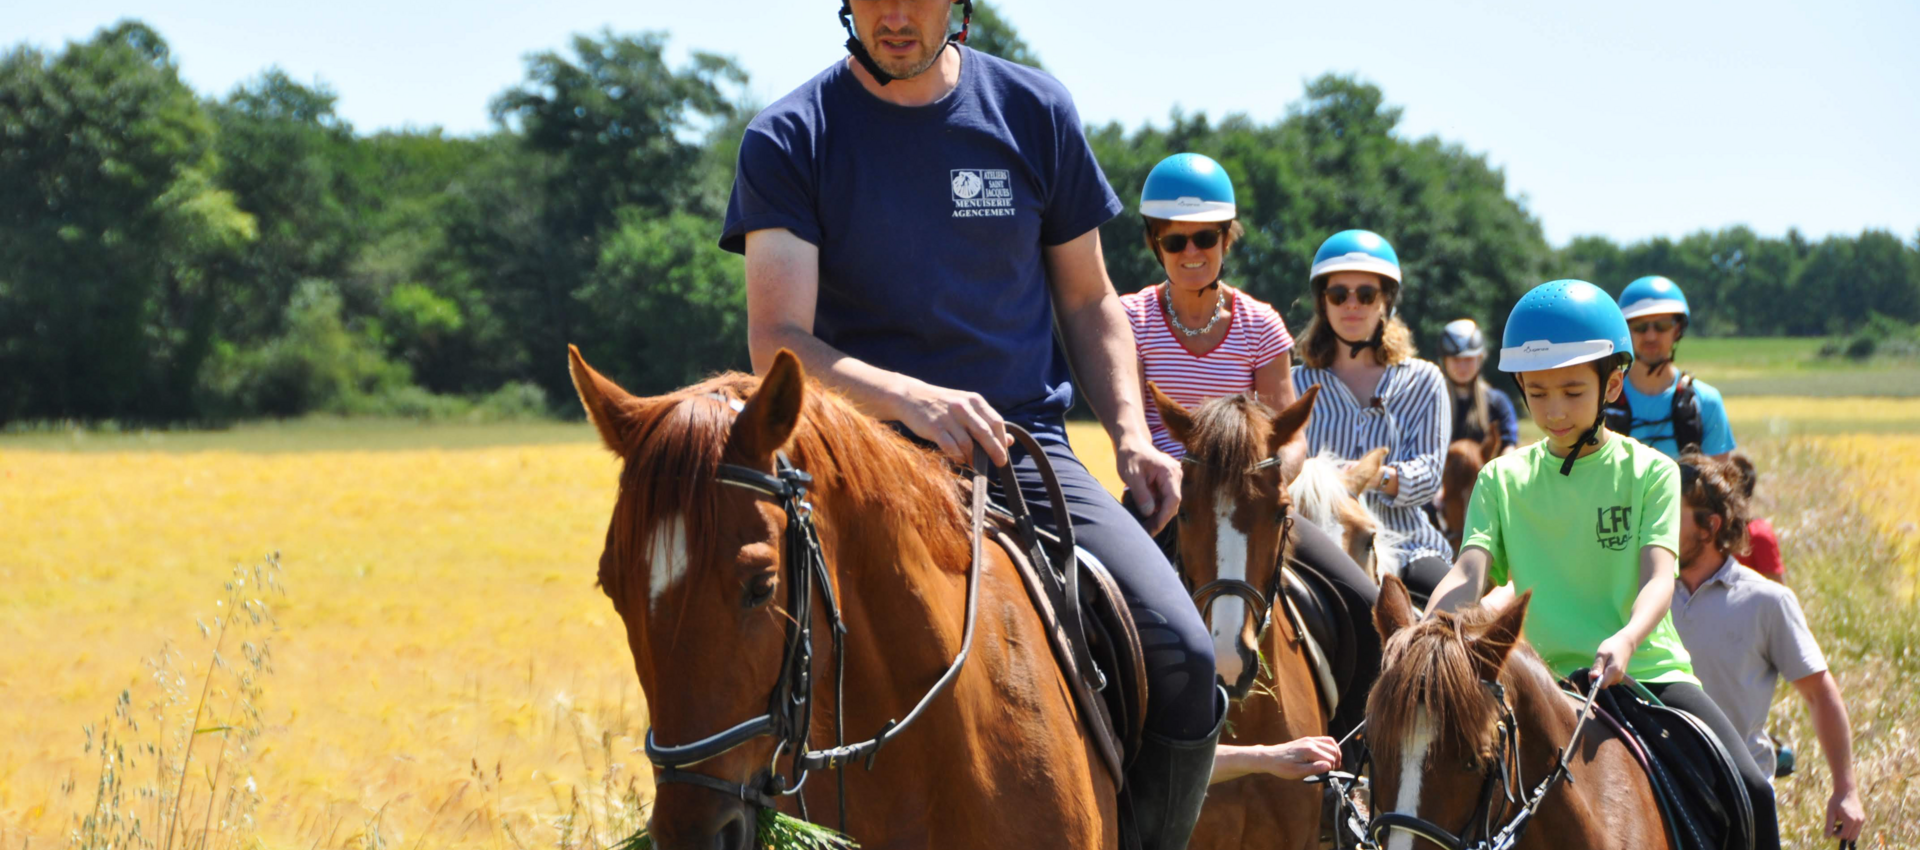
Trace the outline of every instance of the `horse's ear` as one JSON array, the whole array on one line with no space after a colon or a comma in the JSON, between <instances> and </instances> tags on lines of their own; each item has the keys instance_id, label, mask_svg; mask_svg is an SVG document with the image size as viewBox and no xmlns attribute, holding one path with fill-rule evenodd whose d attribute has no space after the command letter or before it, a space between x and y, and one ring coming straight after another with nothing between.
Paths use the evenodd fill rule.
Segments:
<instances>
[{"instance_id":1,"label":"horse's ear","mask_svg":"<svg viewBox=\"0 0 1920 850\"><path fill-rule=\"evenodd\" d=\"M639 428L650 416L655 406L650 399L634 396L589 366L576 346L570 344L568 348L571 378L588 418L602 437L603 442L614 454L624 457L632 450L632 441Z\"/></svg>"},{"instance_id":2,"label":"horse's ear","mask_svg":"<svg viewBox=\"0 0 1920 850\"><path fill-rule=\"evenodd\" d=\"M1369 452L1349 467L1344 475L1349 492L1356 498L1376 486L1381 475L1382 466L1388 451L1388 447L1379 447Z\"/></svg>"},{"instance_id":3,"label":"horse's ear","mask_svg":"<svg viewBox=\"0 0 1920 850\"><path fill-rule=\"evenodd\" d=\"M730 437L730 445L752 461L769 460L791 436L798 424L803 408L806 376L798 358L789 350L781 349L752 397L748 400L735 422Z\"/></svg>"},{"instance_id":4,"label":"horse's ear","mask_svg":"<svg viewBox=\"0 0 1920 850\"><path fill-rule=\"evenodd\" d=\"M1190 448L1189 440L1193 433L1195 425L1194 420L1190 412L1169 397L1153 381L1148 381L1147 386L1162 421L1176 441Z\"/></svg>"},{"instance_id":5,"label":"horse's ear","mask_svg":"<svg viewBox=\"0 0 1920 850\"><path fill-rule=\"evenodd\" d=\"M1532 591L1528 590L1511 603L1494 619L1470 633L1468 643L1477 671L1481 678L1489 681L1496 680L1509 654L1520 638Z\"/></svg>"},{"instance_id":6,"label":"horse's ear","mask_svg":"<svg viewBox=\"0 0 1920 850\"><path fill-rule=\"evenodd\" d=\"M1300 394L1294 403L1274 415L1268 449L1268 456L1272 456L1284 445L1293 439L1306 425L1311 415L1314 403L1320 390L1320 385L1316 384Z\"/></svg>"},{"instance_id":7,"label":"horse's ear","mask_svg":"<svg viewBox=\"0 0 1920 850\"><path fill-rule=\"evenodd\" d=\"M1401 580L1396 575L1388 574L1382 579L1380 592L1374 607L1374 623L1383 642L1418 619L1409 594Z\"/></svg>"},{"instance_id":8,"label":"horse's ear","mask_svg":"<svg viewBox=\"0 0 1920 850\"><path fill-rule=\"evenodd\" d=\"M1482 461L1491 461L1496 457L1503 447L1503 440L1500 432L1494 428L1488 428L1486 436L1482 444Z\"/></svg>"}]
</instances>

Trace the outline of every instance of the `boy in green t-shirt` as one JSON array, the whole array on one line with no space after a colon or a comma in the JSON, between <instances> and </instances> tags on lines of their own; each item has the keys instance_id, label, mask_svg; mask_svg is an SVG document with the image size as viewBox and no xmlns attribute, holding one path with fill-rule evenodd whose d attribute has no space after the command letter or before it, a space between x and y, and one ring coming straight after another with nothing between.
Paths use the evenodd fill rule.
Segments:
<instances>
[{"instance_id":1,"label":"boy in green t-shirt","mask_svg":"<svg viewBox=\"0 0 1920 850\"><path fill-rule=\"evenodd\" d=\"M1622 392L1623 371L1633 359L1626 323L1612 298L1585 281L1561 280L1536 286L1514 307L1505 329L1499 369L1516 374L1533 420L1548 436L1530 447L1490 462L1478 477L1469 507L1461 549L1449 574L1434 590L1430 610L1455 610L1475 602L1501 608L1521 591L1533 591L1524 636L1556 674L1563 677L1588 664L1604 686L1631 674L1664 702L1702 718L1734 757L1752 799L1757 850L1780 847L1770 776L1756 765L1734 726L1702 690L1668 611L1677 569L1680 497L1678 466L1659 451L1604 428L1603 404ZM1481 587L1496 588L1482 599Z\"/></svg>"}]
</instances>

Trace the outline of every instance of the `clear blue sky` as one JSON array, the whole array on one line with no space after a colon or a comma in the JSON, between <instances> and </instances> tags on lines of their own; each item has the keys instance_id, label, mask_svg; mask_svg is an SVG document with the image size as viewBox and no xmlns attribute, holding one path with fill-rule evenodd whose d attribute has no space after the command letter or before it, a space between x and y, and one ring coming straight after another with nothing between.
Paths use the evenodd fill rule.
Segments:
<instances>
[{"instance_id":1,"label":"clear blue sky","mask_svg":"<svg viewBox=\"0 0 1920 850\"><path fill-rule=\"evenodd\" d=\"M1600 234L1624 241L1742 223L1774 236L1795 225L1814 237L1880 226L1913 240L1920 218L1920 1L1862 2L1496 2L1492 0L1392 0L1376 3L1003 0L1001 8L1075 96L1087 122L1164 123L1171 108L1274 118L1300 97L1303 82L1324 71L1354 72L1378 84L1405 112L1403 135L1434 135L1490 156L1558 245L1578 234ZM600 29L669 31L677 56L692 47L734 56L753 76L748 94L766 103L842 55L832 0L760 0L756 2L369 2L0 0L0 46L25 41L54 48L125 16L143 18L170 40L187 81L205 93L223 93L272 64L338 91L340 112L360 130L439 125L456 134L485 131L489 98L521 79L525 54L565 46L569 34Z\"/></svg>"}]
</instances>

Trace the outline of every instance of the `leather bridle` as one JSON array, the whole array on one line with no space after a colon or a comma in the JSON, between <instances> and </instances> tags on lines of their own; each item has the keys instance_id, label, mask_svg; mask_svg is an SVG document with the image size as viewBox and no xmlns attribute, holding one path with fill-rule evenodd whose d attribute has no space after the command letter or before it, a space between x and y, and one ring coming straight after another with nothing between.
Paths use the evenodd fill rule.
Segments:
<instances>
[{"instance_id":1,"label":"leather bridle","mask_svg":"<svg viewBox=\"0 0 1920 850\"><path fill-rule=\"evenodd\" d=\"M1418 815L1387 811L1371 816L1361 846L1374 850L1384 845L1388 832L1402 831L1449 850L1512 850L1549 792L1563 780L1570 781L1570 759L1580 741L1600 688L1593 681L1568 743L1557 752L1555 768L1523 799L1515 792L1524 788L1518 727L1513 708L1507 700L1504 686L1495 680L1481 680L1491 696L1501 705L1502 718L1498 725L1500 740L1499 753L1484 773L1479 800L1467 823L1467 830L1458 835ZM1518 805L1519 809L1502 827L1494 828L1496 790L1504 799L1501 812Z\"/></svg>"},{"instance_id":2,"label":"leather bridle","mask_svg":"<svg viewBox=\"0 0 1920 850\"><path fill-rule=\"evenodd\" d=\"M1211 606L1221 596L1231 596L1242 600L1248 607L1253 619L1260 623L1255 635L1256 643L1263 638L1272 622L1273 608L1277 607L1286 568L1286 548L1290 538L1293 520L1289 513L1290 505L1282 505L1280 509L1281 532L1276 556L1278 563L1264 590L1256 588L1250 583L1242 579L1218 578L1193 590L1192 597L1205 621L1210 615ZM1279 466L1283 460L1275 455L1262 460L1246 468L1243 473L1248 475ZM1297 643L1305 633L1303 623L1295 621ZM1181 458L1183 462L1197 466L1207 466L1189 456ZM1289 617L1294 613L1288 608Z\"/></svg>"},{"instance_id":3,"label":"leather bridle","mask_svg":"<svg viewBox=\"0 0 1920 850\"><path fill-rule=\"evenodd\" d=\"M645 753L657 770L656 785L689 784L722 793L758 807L776 809L778 796L797 796L814 770L835 770L838 775L840 828L846 830L845 766L861 760L871 769L880 749L921 717L930 704L950 688L968 660L974 638L983 555L988 463L984 451L977 448L971 478L971 549L961 647L945 671L903 718L885 722L873 736L853 744L845 744L845 629L807 495L812 476L793 465L783 451L775 455L775 474L729 463L717 467L716 482L745 489L776 501L787 517L782 545L787 571L787 623L780 671L769 696L767 712L696 741L678 746L659 745L651 728L645 738ZM810 748L813 701L814 600L817 596L823 606L834 652L835 746L825 749ZM687 769L766 736L777 740L771 763L753 784L733 782ZM1031 535L1033 525L1022 499L1011 498L1020 529ZM1034 455L1041 450L1030 434L1010 424L1007 429ZM1015 496L1020 492L1010 463L1000 469L1003 483ZM790 755L791 787L777 769L783 755ZM717 399L740 411L738 400L715 395ZM803 820L808 817L803 797L798 803ZM1056 496L1060 509L1064 510L1064 496ZM1050 486L1050 497L1058 494L1058 486Z\"/></svg>"}]
</instances>

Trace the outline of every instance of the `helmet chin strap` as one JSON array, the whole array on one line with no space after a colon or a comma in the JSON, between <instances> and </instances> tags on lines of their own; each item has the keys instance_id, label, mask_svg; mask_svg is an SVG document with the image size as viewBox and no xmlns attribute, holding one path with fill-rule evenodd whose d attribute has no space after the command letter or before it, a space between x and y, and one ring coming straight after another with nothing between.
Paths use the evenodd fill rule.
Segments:
<instances>
[{"instance_id":1,"label":"helmet chin strap","mask_svg":"<svg viewBox=\"0 0 1920 850\"><path fill-rule=\"evenodd\" d=\"M865 68L882 88L899 78L882 69L859 38L853 25L850 0L844 0L838 16L849 37L845 46L850 55ZM964 44L967 39L973 8L972 0L962 0L963 19L962 28L948 37L946 44Z\"/></svg>"},{"instance_id":2,"label":"helmet chin strap","mask_svg":"<svg viewBox=\"0 0 1920 850\"><path fill-rule=\"evenodd\" d=\"M1559 473L1564 476L1569 476L1574 465L1584 449L1590 445L1595 445L1599 444L1598 433L1604 424L1605 414L1604 404L1600 414L1596 419L1592 426L1585 430L1563 462Z\"/></svg>"},{"instance_id":3,"label":"helmet chin strap","mask_svg":"<svg viewBox=\"0 0 1920 850\"><path fill-rule=\"evenodd\" d=\"M1568 454L1561 467L1560 475L1569 476L1574 465L1584 449L1590 445L1599 445L1598 433L1604 425L1606 416L1606 395L1605 390L1607 382L1602 381L1602 404L1593 424L1581 434L1579 439Z\"/></svg>"},{"instance_id":4,"label":"helmet chin strap","mask_svg":"<svg viewBox=\"0 0 1920 850\"><path fill-rule=\"evenodd\" d=\"M1350 348L1350 358L1357 358L1363 350L1382 348L1386 321L1382 320L1368 339L1360 342L1353 342L1343 339L1339 340Z\"/></svg>"}]
</instances>

